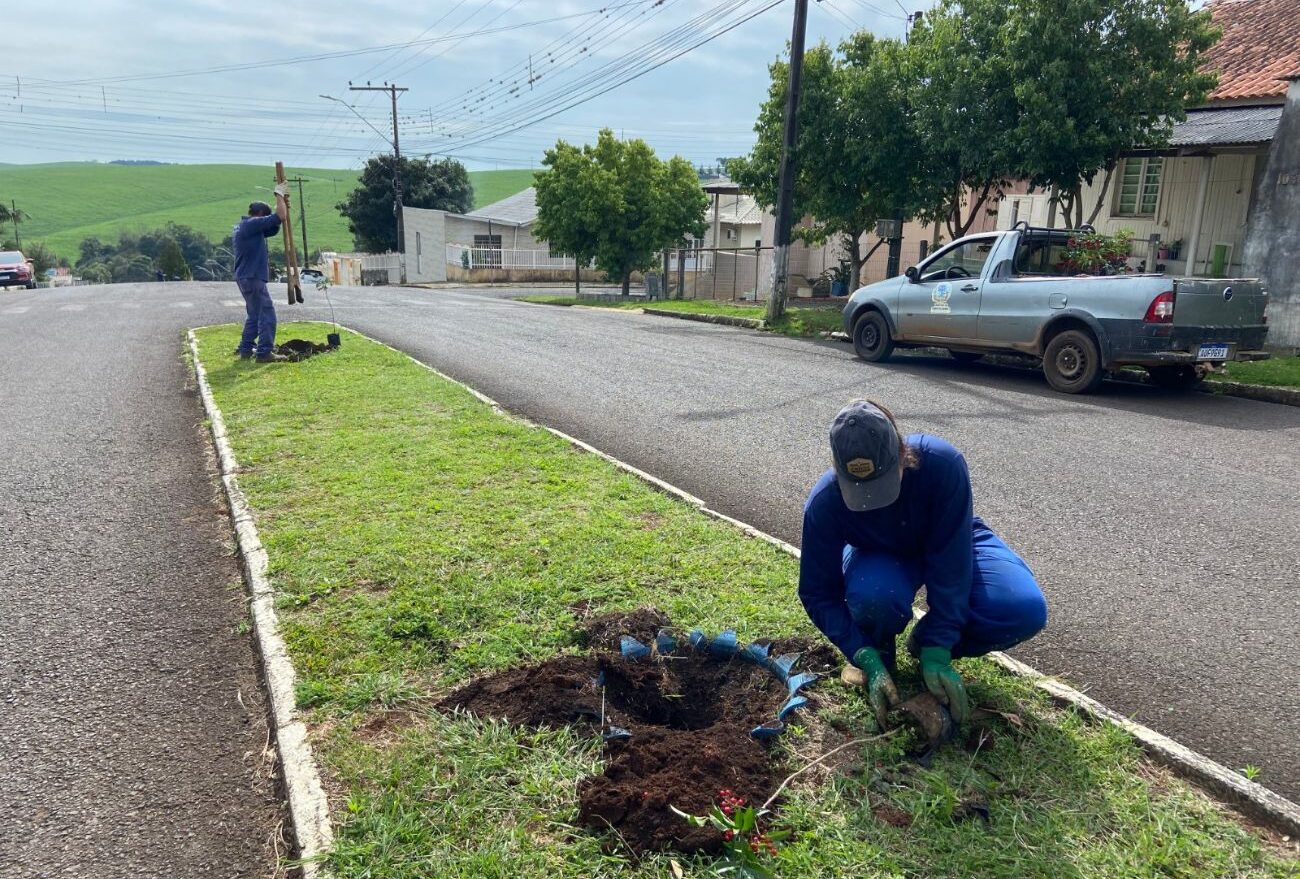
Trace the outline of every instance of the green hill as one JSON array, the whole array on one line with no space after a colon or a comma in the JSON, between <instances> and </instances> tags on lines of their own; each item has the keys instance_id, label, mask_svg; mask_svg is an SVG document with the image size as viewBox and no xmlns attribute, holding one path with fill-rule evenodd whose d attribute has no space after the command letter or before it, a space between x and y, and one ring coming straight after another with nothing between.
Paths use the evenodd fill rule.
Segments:
<instances>
[{"instance_id":1,"label":"green hill","mask_svg":"<svg viewBox=\"0 0 1300 879\"><path fill-rule=\"evenodd\" d=\"M225 236L253 199L271 200L268 193L258 188L273 185L273 168L247 165L166 165L130 166L96 163L57 163L34 165L0 165L0 197L7 205L12 199L30 218L19 227L24 240L42 240L59 255L76 261L80 240L91 235L113 241L121 230L135 231L159 227L170 221L195 227L216 242ZM333 207L356 185L357 172L331 169L289 168L288 175L309 178L303 189L310 249L351 250L352 242L345 221ZM501 199L532 185L532 172L527 170L470 172L477 208ZM2 237L12 237L12 227L7 227Z\"/></svg>"}]
</instances>

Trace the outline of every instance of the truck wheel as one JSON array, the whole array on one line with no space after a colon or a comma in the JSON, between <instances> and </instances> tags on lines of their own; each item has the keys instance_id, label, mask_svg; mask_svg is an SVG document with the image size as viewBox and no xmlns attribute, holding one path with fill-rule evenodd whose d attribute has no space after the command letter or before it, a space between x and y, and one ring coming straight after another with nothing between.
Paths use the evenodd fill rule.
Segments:
<instances>
[{"instance_id":1,"label":"truck wheel","mask_svg":"<svg viewBox=\"0 0 1300 879\"><path fill-rule=\"evenodd\" d=\"M1052 388L1063 393L1076 394L1093 392L1099 386L1104 376L1098 346L1090 334L1080 330L1066 330L1053 337L1049 342L1043 354L1043 372Z\"/></svg>"},{"instance_id":2,"label":"truck wheel","mask_svg":"<svg viewBox=\"0 0 1300 879\"><path fill-rule=\"evenodd\" d=\"M967 364L976 362L983 358L984 354L979 352L961 351L949 349L948 352L953 359L962 364Z\"/></svg>"},{"instance_id":3,"label":"truck wheel","mask_svg":"<svg viewBox=\"0 0 1300 879\"><path fill-rule=\"evenodd\" d=\"M880 362L885 360L892 354L894 346L887 323L882 314L874 310L869 310L862 315L854 325L853 344L856 355L869 362Z\"/></svg>"},{"instance_id":4,"label":"truck wheel","mask_svg":"<svg viewBox=\"0 0 1300 879\"><path fill-rule=\"evenodd\" d=\"M1160 388L1172 391L1185 391L1193 389L1203 381L1204 375L1195 365L1147 366L1147 371L1152 383Z\"/></svg>"}]
</instances>

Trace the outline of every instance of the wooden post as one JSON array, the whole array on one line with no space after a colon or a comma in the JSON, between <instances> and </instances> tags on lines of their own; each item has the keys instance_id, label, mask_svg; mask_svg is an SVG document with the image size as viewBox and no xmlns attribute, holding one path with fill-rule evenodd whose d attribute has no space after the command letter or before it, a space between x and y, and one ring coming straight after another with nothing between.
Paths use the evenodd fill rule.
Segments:
<instances>
[{"instance_id":1,"label":"wooden post","mask_svg":"<svg viewBox=\"0 0 1300 879\"><path fill-rule=\"evenodd\" d=\"M290 305L303 302L295 244L293 236L291 214L287 193L285 197L286 211L282 226L286 264L287 301ZM277 184L284 184L286 180L283 162L275 162L275 174Z\"/></svg>"}]
</instances>

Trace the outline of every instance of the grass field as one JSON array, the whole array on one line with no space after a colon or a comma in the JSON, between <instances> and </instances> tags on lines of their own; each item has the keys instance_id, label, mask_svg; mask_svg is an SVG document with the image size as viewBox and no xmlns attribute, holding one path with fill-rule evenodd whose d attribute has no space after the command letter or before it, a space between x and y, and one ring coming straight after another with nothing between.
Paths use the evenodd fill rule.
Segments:
<instances>
[{"instance_id":1,"label":"grass field","mask_svg":"<svg viewBox=\"0 0 1300 879\"><path fill-rule=\"evenodd\" d=\"M92 163L59 163L36 165L0 165L0 197L7 205L12 201L31 218L19 227L24 240L43 241L59 255L75 261L81 239L91 236L114 241L121 230L135 231L159 227L170 221L194 227L217 242L226 235L253 199L271 200L269 193L259 188L273 185L273 168L244 165L187 165L127 166ZM334 206L356 186L357 172L332 169L290 168L287 175L308 178L304 191L310 249L350 250L353 244L345 222ZM470 172L478 208L531 186L533 172L526 170ZM12 237L12 226L0 233L1 237Z\"/></svg>"},{"instance_id":2,"label":"grass field","mask_svg":"<svg viewBox=\"0 0 1300 879\"><path fill-rule=\"evenodd\" d=\"M238 327L198 330L200 351L240 466L239 481L257 515L284 634L331 801L337 838L330 862L338 879L479 879L704 878L720 865L711 858L659 855L631 861L598 835L575 826L577 780L601 768L600 739L578 728L524 729L433 708L438 698L469 677L580 650L580 615L657 604L682 626L737 627L742 639L812 633L795 595L797 562L776 548L744 535L546 432L503 417L465 391L391 350L346 331L341 350L297 364L260 366L229 357ZM1017 713L988 745L946 748L924 769L902 756L906 736L864 746L854 769L807 774L790 789L778 824L796 833L772 864L780 879L942 877L1013 879L1295 877L1295 859L1259 841L1203 796L1145 761L1127 736L1054 708L1027 684L979 660L959 663L976 701ZM780 744L776 757L789 772L822 753L812 728L872 733L862 701L834 678L817 685L822 708ZM958 804L973 796L987 801L989 820L959 821ZM324 324L288 324L281 335L323 339ZM893 826L872 812L884 806L907 812L911 826ZM899 672L900 687L916 692L917 672L909 661Z\"/></svg>"}]
</instances>

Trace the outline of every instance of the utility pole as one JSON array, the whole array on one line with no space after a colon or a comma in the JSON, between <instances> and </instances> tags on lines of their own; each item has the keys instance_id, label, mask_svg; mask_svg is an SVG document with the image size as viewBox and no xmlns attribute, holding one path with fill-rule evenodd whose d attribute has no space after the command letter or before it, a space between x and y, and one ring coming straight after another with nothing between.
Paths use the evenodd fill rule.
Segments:
<instances>
[{"instance_id":1,"label":"utility pole","mask_svg":"<svg viewBox=\"0 0 1300 879\"><path fill-rule=\"evenodd\" d=\"M773 289L766 313L767 321L774 321L783 315L788 292L789 272L789 253L793 220L793 199L797 160L796 153L798 130L798 121L808 2L804 0L796 0L791 45L790 68L784 126L783 149L776 214L773 269Z\"/></svg>"},{"instance_id":2,"label":"utility pole","mask_svg":"<svg viewBox=\"0 0 1300 879\"><path fill-rule=\"evenodd\" d=\"M362 86L354 86L349 83L349 90L354 91L380 91L389 93L391 100L392 122L392 141L394 160L394 214L396 219L400 274L400 282L404 285L407 281L402 200L402 185L400 175L400 151L397 106L398 95L409 90L386 82L383 86L376 87L369 84Z\"/></svg>"},{"instance_id":3,"label":"utility pole","mask_svg":"<svg viewBox=\"0 0 1300 879\"><path fill-rule=\"evenodd\" d=\"M16 207L16 200L11 200L11 217L13 221L14 227L16 247L21 248L21 241L19 229L19 221L20 219L18 210Z\"/></svg>"},{"instance_id":4,"label":"utility pole","mask_svg":"<svg viewBox=\"0 0 1300 879\"><path fill-rule=\"evenodd\" d=\"M306 179L300 177L290 178L287 182L296 183L298 187L299 197L298 201L300 210L300 226L303 252L302 259L304 263L308 261L310 257L307 241L307 237L305 213L305 202L303 194L303 184Z\"/></svg>"}]
</instances>

